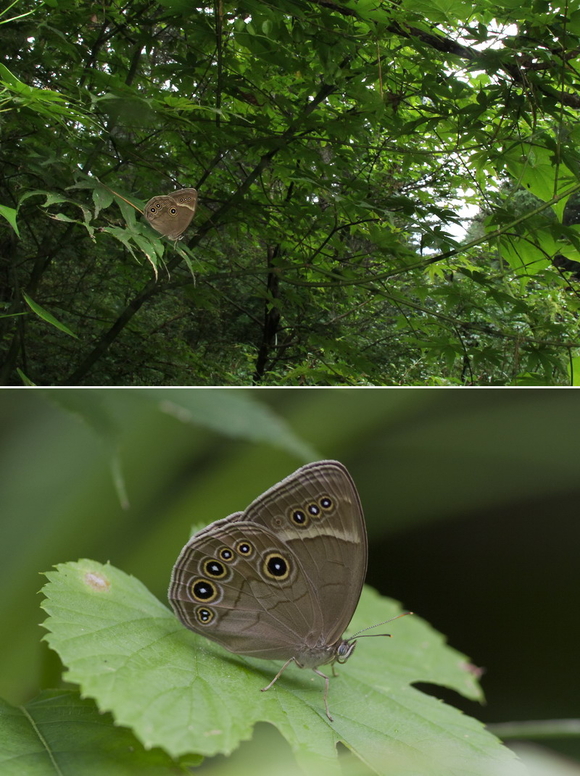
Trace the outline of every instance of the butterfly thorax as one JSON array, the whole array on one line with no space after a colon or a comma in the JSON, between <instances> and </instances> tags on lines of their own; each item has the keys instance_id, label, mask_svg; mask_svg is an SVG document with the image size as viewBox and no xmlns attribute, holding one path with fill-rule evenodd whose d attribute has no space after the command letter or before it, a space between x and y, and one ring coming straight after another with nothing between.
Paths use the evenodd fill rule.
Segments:
<instances>
[{"instance_id":1,"label":"butterfly thorax","mask_svg":"<svg viewBox=\"0 0 580 776\"><path fill-rule=\"evenodd\" d=\"M340 641L332 645L324 644L317 645L313 647L305 647L295 656L294 660L299 667L306 668L315 668L319 666L335 662L344 663L352 653L356 645L356 641L350 641L342 638Z\"/></svg>"}]
</instances>

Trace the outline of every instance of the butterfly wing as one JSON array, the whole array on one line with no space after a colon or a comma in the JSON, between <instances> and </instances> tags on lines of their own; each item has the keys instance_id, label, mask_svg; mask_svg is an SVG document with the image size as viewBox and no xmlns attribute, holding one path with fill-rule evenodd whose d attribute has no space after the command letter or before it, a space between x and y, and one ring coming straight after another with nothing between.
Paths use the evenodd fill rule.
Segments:
<instances>
[{"instance_id":1,"label":"butterfly wing","mask_svg":"<svg viewBox=\"0 0 580 776\"><path fill-rule=\"evenodd\" d=\"M297 561L276 535L258 525L253 525L241 520L243 513L237 513L209 526L191 539L183 549L174 567L169 592L169 599L176 614L186 627L215 641L236 654L273 659L288 659L296 654L305 638L309 639L317 629L318 608L309 583Z\"/></svg>"},{"instance_id":2,"label":"butterfly wing","mask_svg":"<svg viewBox=\"0 0 580 776\"><path fill-rule=\"evenodd\" d=\"M338 461L321 461L304 466L266 492L252 503L243 514L243 520L266 528L275 533L292 552L300 563L315 595L319 610L320 636L324 643L332 644L342 636L354 613L360 597L367 569L367 536L362 507L355 484L346 468Z\"/></svg>"}]
</instances>

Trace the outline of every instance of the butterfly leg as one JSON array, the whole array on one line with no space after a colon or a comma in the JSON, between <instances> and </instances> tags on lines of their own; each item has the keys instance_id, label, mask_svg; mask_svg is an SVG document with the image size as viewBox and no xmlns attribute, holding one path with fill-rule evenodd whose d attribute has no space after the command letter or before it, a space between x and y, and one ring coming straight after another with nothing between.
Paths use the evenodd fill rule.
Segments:
<instances>
[{"instance_id":1,"label":"butterfly leg","mask_svg":"<svg viewBox=\"0 0 580 776\"><path fill-rule=\"evenodd\" d=\"M329 681L329 677L324 674L315 668L312 668L313 672L324 679L325 681L324 701L327 718L332 722L334 721L329 711L328 701Z\"/></svg>"},{"instance_id":2,"label":"butterfly leg","mask_svg":"<svg viewBox=\"0 0 580 776\"><path fill-rule=\"evenodd\" d=\"M265 687L260 690L263 692L269 690L274 684L285 670L289 664L296 661L294 657L291 657L282 667L270 683Z\"/></svg>"},{"instance_id":3,"label":"butterfly leg","mask_svg":"<svg viewBox=\"0 0 580 776\"><path fill-rule=\"evenodd\" d=\"M327 718L332 722L334 721L330 713L328 703L329 677L324 674L315 668L312 668L312 671L322 678L323 678L325 682L324 701ZM288 666L293 662L300 667L303 667L292 657L284 663L284 664L277 674L267 686L261 689L262 692L269 690L275 683Z\"/></svg>"}]
</instances>

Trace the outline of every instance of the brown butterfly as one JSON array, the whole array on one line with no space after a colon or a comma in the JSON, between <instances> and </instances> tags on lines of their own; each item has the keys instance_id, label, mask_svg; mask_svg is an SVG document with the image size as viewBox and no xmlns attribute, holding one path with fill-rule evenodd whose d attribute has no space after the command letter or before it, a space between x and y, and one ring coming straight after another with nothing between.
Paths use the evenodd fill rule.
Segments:
<instances>
[{"instance_id":1,"label":"brown butterfly","mask_svg":"<svg viewBox=\"0 0 580 776\"><path fill-rule=\"evenodd\" d=\"M171 240L178 240L189 225L196 211L197 199L197 191L193 188L186 188L174 192L168 195L161 195L153 197L146 204L144 213L147 220L153 228Z\"/></svg>"}]
</instances>

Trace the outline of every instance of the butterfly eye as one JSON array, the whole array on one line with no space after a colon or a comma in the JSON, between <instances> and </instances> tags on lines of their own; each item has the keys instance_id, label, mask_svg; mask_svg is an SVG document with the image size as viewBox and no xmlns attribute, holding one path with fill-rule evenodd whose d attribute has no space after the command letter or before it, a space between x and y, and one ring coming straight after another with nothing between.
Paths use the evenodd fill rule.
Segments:
<instances>
[{"instance_id":1,"label":"butterfly eye","mask_svg":"<svg viewBox=\"0 0 580 776\"><path fill-rule=\"evenodd\" d=\"M352 640L343 640L339 645L337 649L337 657L336 659L338 663L344 663L349 657L353 651L356 645L356 641Z\"/></svg>"},{"instance_id":2,"label":"butterfly eye","mask_svg":"<svg viewBox=\"0 0 580 776\"><path fill-rule=\"evenodd\" d=\"M170 211L171 214L174 215L178 212L177 211L176 208L171 208Z\"/></svg>"}]
</instances>

